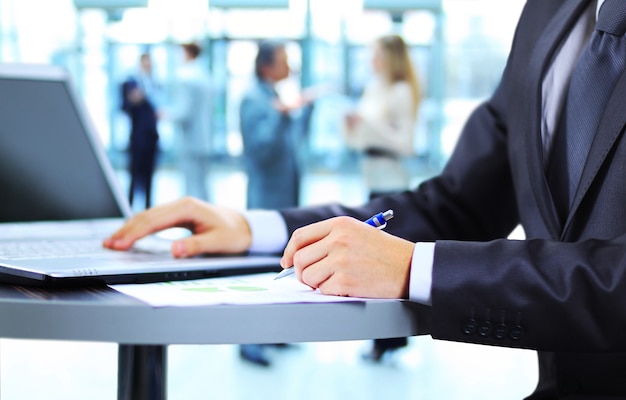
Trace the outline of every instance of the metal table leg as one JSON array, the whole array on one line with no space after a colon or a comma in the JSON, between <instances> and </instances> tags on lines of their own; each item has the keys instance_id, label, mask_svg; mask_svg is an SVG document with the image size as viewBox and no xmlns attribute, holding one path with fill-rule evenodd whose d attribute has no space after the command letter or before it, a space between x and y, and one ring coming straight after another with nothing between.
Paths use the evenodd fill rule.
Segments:
<instances>
[{"instance_id":1,"label":"metal table leg","mask_svg":"<svg viewBox=\"0 0 626 400\"><path fill-rule=\"evenodd\" d=\"M118 352L118 400L165 400L167 396L167 387L166 383L167 375L167 350L166 346L160 345L128 345L120 344Z\"/></svg>"}]
</instances>

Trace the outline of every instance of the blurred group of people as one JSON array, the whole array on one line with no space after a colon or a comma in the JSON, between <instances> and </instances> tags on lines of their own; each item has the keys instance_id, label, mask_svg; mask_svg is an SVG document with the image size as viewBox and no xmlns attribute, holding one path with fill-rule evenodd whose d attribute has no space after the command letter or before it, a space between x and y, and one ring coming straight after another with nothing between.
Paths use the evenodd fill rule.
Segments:
<instances>
[{"instance_id":1,"label":"blurred group of people","mask_svg":"<svg viewBox=\"0 0 626 400\"><path fill-rule=\"evenodd\" d=\"M242 98L239 113L245 168L248 177L247 207L251 209L281 209L299 206L301 162L298 158L300 143L305 140L317 91L303 91L295 103L284 103L276 89L276 85L290 76L290 72L285 42L264 41L259 44L254 66L255 76ZM414 133L420 99L418 80L405 42L398 34L378 38L372 45L372 77L354 110L345 115L343 134L347 146L362 154L363 176L370 198L408 189L410 178L402 157L412 154ZM150 207L152 181L155 165L158 135L157 118L169 118L179 126L179 164L185 176L186 194L206 200L208 196L205 183L209 165L211 97L210 83L207 70L196 61L201 50L197 44L182 45L185 55L185 65L179 70L174 100L169 108L160 108L149 55L141 55L140 72L123 83L123 107L132 121L130 140L130 164L131 181L129 198L132 204L135 193L145 193L145 208ZM376 362L407 343L407 338L377 339L363 358ZM246 360L262 366L271 365L267 350L270 345L240 345L240 355ZM270 346L283 348L284 343Z\"/></svg>"},{"instance_id":2,"label":"blurred group of people","mask_svg":"<svg viewBox=\"0 0 626 400\"><path fill-rule=\"evenodd\" d=\"M158 150L158 119L167 119L174 123L177 129L177 148L179 165L184 177L186 194L208 201L206 180L209 164L212 103L210 78L207 69L197 60L202 50L199 45L192 43L182 44L183 62L177 72L172 101L168 105L164 105L162 88L154 76L151 55L147 53L141 54L138 71L131 75L121 84L122 109L129 117L131 125L129 144L129 166L130 178L129 199L131 207L137 196L143 196L146 209L152 205L152 185Z\"/></svg>"}]
</instances>

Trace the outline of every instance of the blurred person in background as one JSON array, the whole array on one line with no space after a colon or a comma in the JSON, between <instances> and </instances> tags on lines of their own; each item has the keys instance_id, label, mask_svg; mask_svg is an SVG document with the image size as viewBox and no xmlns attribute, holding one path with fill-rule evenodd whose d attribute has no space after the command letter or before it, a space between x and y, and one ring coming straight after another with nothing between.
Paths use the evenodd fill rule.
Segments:
<instances>
[{"instance_id":1,"label":"blurred person in background","mask_svg":"<svg viewBox=\"0 0 626 400\"><path fill-rule=\"evenodd\" d=\"M211 146L211 114L212 110L211 89L211 82L207 67L201 64L199 58L202 51L201 47L195 43L187 43L180 46L183 52L183 65L178 69L174 86L172 106L167 110L166 117L175 123L178 135L176 144L180 166L185 180L185 194L202 199L208 200L208 193L206 180L209 169Z\"/></svg>"},{"instance_id":2,"label":"blurred person in background","mask_svg":"<svg viewBox=\"0 0 626 400\"><path fill-rule=\"evenodd\" d=\"M304 139L312 109L312 97L302 94L295 104L285 104L279 97L275 87L278 82L288 78L290 71L285 44L279 41L264 41L259 44L255 64L255 79L244 94L240 107L240 124L243 141L245 164L248 178L247 197L247 208L268 209L295 207L299 206L300 178L298 152L299 142ZM267 345L252 345L240 346L240 354L244 360L268 367L270 362L266 354Z\"/></svg>"},{"instance_id":3,"label":"blurred person in background","mask_svg":"<svg viewBox=\"0 0 626 400\"><path fill-rule=\"evenodd\" d=\"M287 78L290 72L285 44L279 41L265 41L260 43L255 61L255 78L244 94L240 108L240 124L243 141L245 163L248 177L247 208L281 208L299 206L299 163L297 157L298 145L304 138L312 108L311 98L304 94L293 104L285 104L279 97L275 87L277 83Z\"/></svg>"},{"instance_id":4,"label":"blurred person in background","mask_svg":"<svg viewBox=\"0 0 626 400\"><path fill-rule=\"evenodd\" d=\"M349 147L363 153L362 170L370 200L408 189L410 184L410 177L401 157L412 154L414 134L420 99L418 81L404 40L399 35L387 35L381 37L374 42L372 50L372 69L375 76L367 85L355 111L346 115L344 132L346 143ZM363 358L377 362L381 361L384 355L407 345L407 338L376 339L371 351L365 354Z\"/></svg>"},{"instance_id":5,"label":"blurred person in background","mask_svg":"<svg viewBox=\"0 0 626 400\"><path fill-rule=\"evenodd\" d=\"M128 77L121 87L122 103L121 108L130 118L131 128L129 144L129 167L130 177L129 202L131 207L136 196L143 196L145 200L145 209L150 208L153 177L156 163L156 155L158 148L157 113L156 108L159 88L154 78L151 57L147 52L140 56L139 68L137 72Z\"/></svg>"}]
</instances>

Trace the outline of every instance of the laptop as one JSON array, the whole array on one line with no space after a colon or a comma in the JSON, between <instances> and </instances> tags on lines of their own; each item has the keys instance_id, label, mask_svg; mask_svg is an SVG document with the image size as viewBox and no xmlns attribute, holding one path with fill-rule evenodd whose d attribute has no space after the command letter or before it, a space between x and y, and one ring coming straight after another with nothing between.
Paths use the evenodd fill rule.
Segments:
<instances>
[{"instance_id":1,"label":"laptop","mask_svg":"<svg viewBox=\"0 0 626 400\"><path fill-rule=\"evenodd\" d=\"M137 283L201 278L244 273L279 271L279 257L242 254L230 256L209 256L174 260L169 251L171 241L155 236L143 239L129 253L103 249L101 242L124 223L131 213L127 199L123 194L98 136L79 97L73 87L67 71L59 67L44 65L0 64L0 184L0 283L36 285L71 285Z\"/></svg>"}]
</instances>

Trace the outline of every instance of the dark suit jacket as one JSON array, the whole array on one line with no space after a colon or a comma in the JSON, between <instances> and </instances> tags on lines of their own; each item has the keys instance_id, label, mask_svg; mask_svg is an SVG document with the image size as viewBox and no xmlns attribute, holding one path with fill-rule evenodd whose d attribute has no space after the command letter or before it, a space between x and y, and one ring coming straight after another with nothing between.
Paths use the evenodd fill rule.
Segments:
<instances>
[{"instance_id":1,"label":"dark suit jacket","mask_svg":"<svg viewBox=\"0 0 626 400\"><path fill-rule=\"evenodd\" d=\"M362 218L391 207L397 215L388 225L389 232L413 241L437 240L433 273L431 334L434 338L539 350L540 380L532 399L575 398L600 399L606 396L626 396L626 140L623 136L626 120L626 73L617 83L598 128L572 209L563 225L559 222L544 172L540 127L542 79L554 54L590 0L529 0L521 17L508 62L500 84L492 98L478 108L469 118L454 152L441 175L422 184L418 189L372 202L360 208L332 206L283 211L290 232L302 225L334 215L347 214ZM528 239L524 241L511 241L504 239L519 222L523 225Z\"/></svg>"},{"instance_id":2,"label":"dark suit jacket","mask_svg":"<svg viewBox=\"0 0 626 400\"><path fill-rule=\"evenodd\" d=\"M140 147L147 143L156 143L158 138L157 125L157 118L155 108L151 101L146 97L144 101L137 103L132 103L129 99L129 93L138 87L138 81L133 77L129 77L121 86L122 110L127 113L131 121L131 136L130 138L131 150L135 145Z\"/></svg>"}]
</instances>

